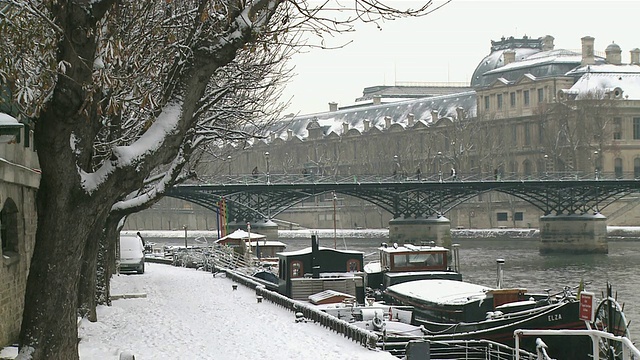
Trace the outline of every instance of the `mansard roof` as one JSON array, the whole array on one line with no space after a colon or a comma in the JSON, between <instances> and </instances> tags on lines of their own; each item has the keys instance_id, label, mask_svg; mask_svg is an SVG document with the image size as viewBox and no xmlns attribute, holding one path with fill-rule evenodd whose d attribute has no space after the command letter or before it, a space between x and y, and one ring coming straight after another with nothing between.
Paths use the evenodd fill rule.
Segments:
<instances>
[{"instance_id":1,"label":"mansard roof","mask_svg":"<svg viewBox=\"0 0 640 360\"><path fill-rule=\"evenodd\" d=\"M287 129L291 129L292 134L303 139L308 137L308 129L321 128L324 136L334 133L339 135L343 134L343 123L349 124L349 129L356 129L364 134L364 120L370 120L370 128L385 129L385 117L390 117L392 124L399 124L406 129L408 125L408 114L414 114L415 123L420 122L431 123L432 111L437 111L439 117L449 116L455 118L457 117L456 108L461 107L469 117L476 117L476 94L473 90L462 93L401 101L388 104L374 105L355 108L342 109L335 111L290 117L284 119L273 126L269 131L275 133L276 137L287 138Z\"/></svg>"},{"instance_id":2,"label":"mansard roof","mask_svg":"<svg viewBox=\"0 0 640 360\"><path fill-rule=\"evenodd\" d=\"M586 98L595 94L610 95L612 99L627 100L640 100L640 66L633 65L638 71L635 73L596 73L598 72L585 73L568 91L576 94L576 99L581 99Z\"/></svg>"}]
</instances>

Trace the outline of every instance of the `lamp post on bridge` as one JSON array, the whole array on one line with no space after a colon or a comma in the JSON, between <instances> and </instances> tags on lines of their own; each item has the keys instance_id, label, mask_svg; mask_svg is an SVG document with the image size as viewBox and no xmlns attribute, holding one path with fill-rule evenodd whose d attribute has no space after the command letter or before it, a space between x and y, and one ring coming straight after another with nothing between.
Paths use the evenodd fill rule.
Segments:
<instances>
[{"instance_id":1,"label":"lamp post on bridge","mask_svg":"<svg viewBox=\"0 0 640 360\"><path fill-rule=\"evenodd\" d=\"M270 154L267 150L264 154L266 162L266 170L267 182L269 185L270 181Z\"/></svg>"},{"instance_id":2,"label":"lamp post on bridge","mask_svg":"<svg viewBox=\"0 0 640 360\"><path fill-rule=\"evenodd\" d=\"M594 153L594 164L595 180L599 180L599 168L598 166L599 160L598 158L599 154L598 150L595 150Z\"/></svg>"},{"instance_id":3,"label":"lamp post on bridge","mask_svg":"<svg viewBox=\"0 0 640 360\"><path fill-rule=\"evenodd\" d=\"M440 151L437 152L438 162L438 174L439 182L442 182L443 180L442 167L442 152Z\"/></svg>"},{"instance_id":4,"label":"lamp post on bridge","mask_svg":"<svg viewBox=\"0 0 640 360\"><path fill-rule=\"evenodd\" d=\"M548 169L549 165L548 164L548 160L549 158L547 154L544 155L544 160L545 174L544 172L545 178L548 178Z\"/></svg>"},{"instance_id":5,"label":"lamp post on bridge","mask_svg":"<svg viewBox=\"0 0 640 360\"><path fill-rule=\"evenodd\" d=\"M394 178L398 179L400 176L400 166L399 159L398 155L394 155L394 170L393 172Z\"/></svg>"},{"instance_id":6,"label":"lamp post on bridge","mask_svg":"<svg viewBox=\"0 0 640 360\"><path fill-rule=\"evenodd\" d=\"M231 176L231 161L232 157L229 155L227 156L228 168L228 175Z\"/></svg>"}]
</instances>

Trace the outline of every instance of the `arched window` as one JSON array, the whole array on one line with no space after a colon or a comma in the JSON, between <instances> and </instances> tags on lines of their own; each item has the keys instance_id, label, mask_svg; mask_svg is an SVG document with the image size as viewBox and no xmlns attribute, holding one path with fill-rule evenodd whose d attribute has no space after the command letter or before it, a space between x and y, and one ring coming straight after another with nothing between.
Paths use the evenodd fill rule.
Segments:
<instances>
[{"instance_id":1,"label":"arched window","mask_svg":"<svg viewBox=\"0 0 640 360\"><path fill-rule=\"evenodd\" d=\"M11 255L15 255L19 254L17 221L18 211L16 204L12 199L8 198L5 202L0 214L0 236L2 240L2 254L7 256Z\"/></svg>"},{"instance_id":2,"label":"arched window","mask_svg":"<svg viewBox=\"0 0 640 360\"><path fill-rule=\"evenodd\" d=\"M509 172L511 176L516 176L518 172L518 164L516 161L513 161L509 162Z\"/></svg>"},{"instance_id":3,"label":"arched window","mask_svg":"<svg viewBox=\"0 0 640 360\"><path fill-rule=\"evenodd\" d=\"M616 179L622 179L623 177L623 168L622 159L620 158L616 158L614 167L615 175Z\"/></svg>"},{"instance_id":4,"label":"arched window","mask_svg":"<svg viewBox=\"0 0 640 360\"><path fill-rule=\"evenodd\" d=\"M356 272L360 271L360 261L356 259L351 259L347 260L347 271L350 272Z\"/></svg>"},{"instance_id":5,"label":"arched window","mask_svg":"<svg viewBox=\"0 0 640 360\"><path fill-rule=\"evenodd\" d=\"M634 177L635 179L639 179L640 177L640 158L635 158L634 161Z\"/></svg>"},{"instance_id":6,"label":"arched window","mask_svg":"<svg viewBox=\"0 0 640 360\"><path fill-rule=\"evenodd\" d=\"M529 160L525 160L523 163L523 170L525 177L529 177L531 176L533 171L531 162Z\"/></svg>"},{"instance_id":7,"label":"arched window","mask_svg":"<svg viewBox=\"0 0 640 360\"><path fill-rule=\"evenodd\" d=\"M289 277L294 278L303 277L304 273L303 265L302 261L292 261L291 264L291 276Z\"/></svg>"}]
</instances>

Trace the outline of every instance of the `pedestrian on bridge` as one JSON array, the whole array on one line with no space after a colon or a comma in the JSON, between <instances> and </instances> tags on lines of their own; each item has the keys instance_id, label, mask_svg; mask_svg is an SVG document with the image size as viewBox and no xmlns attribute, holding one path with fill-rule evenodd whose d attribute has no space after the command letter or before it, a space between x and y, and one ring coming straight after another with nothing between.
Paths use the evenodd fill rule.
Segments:
<instances>
[{"instance_id":1,"label":"pedestrian on bridge","mask_svg":"<svg viewBox=\"0 0 640 360\"><path fill-rule=\"evenodd\" d=\"M258 176L258 168L256 165L252 171L252 176L255 178L259 177Z\"/></svg>"},{"instance_id":2,"label":"pedestrian on bridge","mask_svg":"<svg viewBox=\"0 0 640 360\"><path fill-rule=\"evenodd\" d=\"M416 174L416 180L420 181L421 179L421 169L418 167L416 170L415 176Z\"/></svg>"}]
</instances>

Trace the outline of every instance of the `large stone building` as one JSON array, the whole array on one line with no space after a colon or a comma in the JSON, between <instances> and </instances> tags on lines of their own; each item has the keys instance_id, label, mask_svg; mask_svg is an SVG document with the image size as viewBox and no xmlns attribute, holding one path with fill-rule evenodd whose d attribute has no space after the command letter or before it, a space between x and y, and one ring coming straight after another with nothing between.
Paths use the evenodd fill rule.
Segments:
<instances>
[{"instance_id":1,"label":"large stone building","mask_svg":"<svg viewBox=\"0 0 640 360\"><path fill-rule=\"evenodd\" d=\"M36 217L35 198L40 179L39 167L36 154L33 150L30 130L23 131L15 119L0 112L0 236L2 244L0 251L0 348L11 344L18 340L24 306L26 283L35 241L36 223ZM13 131L21 131L19 136L12 135Z\"/></svg>"},{"instance_id":2,"label":"large stone building","mask_svg":"<svg viewBox=\"0 0 640 360\"><path fill-rule=\"evenodd\" d=\"M263 173L269 165L271 174L297 174L304 173L347 175L390 175L394 171L411 176L418 171L425 177L439 173L447 175L452 167L460 178L473 177L522 179L545 176L595 176L617 178L639 178L640 172L640 49L630 50L630 64L622 64L621 48L616 44L609 44L603 53L595 52L595 39L587 36L581 39L581 51L554 49L553 36L539 38L506 38L491 42L491 51L477 66L468 89L451 86L419 89L412 86L372 87L366 89L359 103L343 107L330 103L328 112L288 117L273 127L265 140L256 140L247 144L231 144L222 150L211 171L236 176L247 174L256 166ZM446 215L454 228L515 227L537 227L542 212L523 201L499 193L486 193L469 200ZM168 199L155 208L131 217L127 228L181 228L184 223L191 228L215 228L215 215L194 205ZM340 199L339 228L386 227L391 216L360 200ZM331 197L319 198L278 215L278 219L308 227L333 227ZM627 197L602 210L610 224L637 224L639 216L634 197Z\"/></svg>"}]
</instances>

